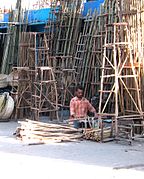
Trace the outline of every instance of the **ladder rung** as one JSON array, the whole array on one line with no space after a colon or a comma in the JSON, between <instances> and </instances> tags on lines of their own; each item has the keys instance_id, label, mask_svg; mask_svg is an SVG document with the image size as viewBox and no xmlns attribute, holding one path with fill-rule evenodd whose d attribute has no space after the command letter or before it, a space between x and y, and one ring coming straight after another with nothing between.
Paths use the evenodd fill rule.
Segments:
<instances>
[{"instance_id":1,"label":"ladder rung","mask_svg":"<svg viewBox=\"0 0 144 179\"><path fill-rule=\"evenodd\" d=\"M35 48L29 47L28 49L32 51L49 51L49 49L47 49L44 47L37 49L39 48Z\"/></svg>"},{"instance_id":2,"label":"ladder rung","mask_svg":"<svg viewBox=\"0 0 144 179\"><path fill-rule=\"evenodd\" d=\"M103 82L104 85L113 85L115 83L110 82L112 83L108 82Z\"/></svg>"},{"instance_id":3,"label":"ladder rung","mask_svg":"<svg viewBox=\"0 0 144 179\"><path fill-rule=\"evenodd\" d=\"M38 98L42 98L40 96L36 95L32 95L32 97Z\"/></svg>"},{"instance_id":4,"label":"ladder rung","mask_svg":"<svg viewBox=\"0 0 144 179\"><path fill-rule=\"evenodd\" d=\"M104 47L114 47L116 45L130 45L129 42L118 42L114 43L108 43L103 46Z\"/></svg>"},{"instance_id":5,"label":"ladder rung","mask_svg":"<svg viewBox=\"0 0 144 179\"><path fill-rule=\"evenodd\" d=\"M61 71L65 71L64 72L66 71L73 72L76 70L74 69L64 69Z\"/></svg>"},{"instance_id":6,"label":"ladder rung","mask_svg":"<svg viewBox=\"0 0 144 179\"><path fill-rule=\"evenodd\" d=\"M122 75L120 76L119 74L118 78L131 78L138 77L138 75ZM107 75L101 76L104 78L108 78L115 77L115 74L110 74L112 75Z\"/></svg>"},{"instance_id":7,"label":"ladder rung","mask_svg":"<svg viewBox=\"0 0 144 179\"><path fill-rule=\"evenodd\" d=\"M46 80L48 81L44 81L34 82L34 84L38 84L47 83L53 83L57 81L53 80Z\"/></svg>"},{"instance_id":8,"label":"ladder rung","mask_svg":"<svg viewBox=\"0 0 144 179\"><path fill-rule=\"evenodd\" d=\"M87 50L81 50L77 51L77 53L87 52L85 51Z\"/></svg>"},{"instance_id":9,"label":"ladder rung","mask_svg":"<svg viewBox=\"0 0 144 179\"><path fill-rule=\"evenodd\" d=\"M106 93L110 93L115 91L107 90L99 90L99 92Z\"/></svg>"},{"instance_id":10,"label":"ladder rung","mask_svg":"<svg viewBox=\"0 0 144 179\"><path fill-rule=\"evenodd\" d=\"M77 44L77 46L84 46L86 44Z\"/></svg>"},{"instance_id":11,"label":"ladder rung","mask_svg":"<svg viewBox=\"0 0 144 179\"><path fill-rule=\"evenodd\" d=\"M123 75L118 77L122 78L129 78L138 77L138 75Z\"/></svg>"},{"instance_id":12,"label":"ladder rung","mask_svg":"<svg viewBox=\"0 0 144 179\"><path fill-rule=\"evenodd\" d=\"M130 126L118 125L118 128L128 129L132 129L132 127Z\"/></svg>"},{"instance_id":13,"label":"ladder rung","mask_svg":"<svg viewBox=\"0 0 144 179\"><path fill-rule=\"evenodd\" d=\"M94 20L92 19L88 19L84 20L84 22L92 22Z\"/></svg>"},{"instance_id":14,"label":"ladder rung","mask_svg":"<svg viewBox=\"0 0 144 179\"><path fill-rule=\"evenodd\" d=\"M102 51L96 51L92 50L92 53L102 53Z\"/></svg>"},{"instance_id":15,"label":"ladder rung","mask_svg":"<svg viewBox=\"0 0 144 179\"><path fill-rule=\"evenodd\" d=\"M74 59L77 59L82 60L82 58L78 57L74 57Z\"/></svg>"},{"instance_id":16,"label":"ladder rung","mask_svg":"<svg viewBox=\"0 0 144 179\"><path fill-rule=\"evenodd\" d=\"M31 107L32 110L36 110L39 111L39 108L37 108Z\"/></svg>"},{"instance_id":17,"label":"ladder rung","mask_svg":"<svg viewBox=\"0 0 144 179\"><path fill-rule=\"evenodd\" d=\"M108 67L103 67L105 68L101 67L101 69L108 70L112 70L114 68L110 67L112 68Z\"/></svg>"},{"instance_id":18,"label":"ladder rung","mask_svg":"<svg viewBox=\"0 0 144 179\"><path fill-rule=\"evenodd\" d=\"M98 113L99 115L103 117L106 116L110 116L115 117L117 115L114 113Z\"/></svg>"},{"instance_id":19,"label":"ladder rung","mask_svg":"<svg viewBox=\"0 0 144 179\"><path fill-rule=\"evenodd\" d=\"M140 68L138 67L143 68L143 65L138 63L134 63L133 66L136 68ZM123 68L132 68L132 64L128 63L130 64L126 64Z\"/></svg>"},{"instance_id":20,"label":"ladder rung","mask_svg":"<svg viewBox=\"0 0 144 179\"><path fill-rule=\"evenodd\" d=\"M105 25L109 27L114 26L127 26L129 24L125 22L122 22L118 23L107 24Z\"/></svg>"},{"instance_id":21,"label":"ladder rung","mask_svg":"<svg viewBox=\"0 0 144 179\"><path fill-rule=\"evenodd\" d=\"M26 106L16 106L17 109L27 109L31 107L30 105L28 106L24 105Z\"/></svg>"},{"instance_id":22,"label":"ladder rung","mask_svg":"<svg viewBox=\"0 0 144 179\"><path fill-rule=\"evenodd\" d=\"M112 75L104 75L101 77L105 78L108 78L115 77L115 74L110 74Z\"/></svg>"}]
</instances>

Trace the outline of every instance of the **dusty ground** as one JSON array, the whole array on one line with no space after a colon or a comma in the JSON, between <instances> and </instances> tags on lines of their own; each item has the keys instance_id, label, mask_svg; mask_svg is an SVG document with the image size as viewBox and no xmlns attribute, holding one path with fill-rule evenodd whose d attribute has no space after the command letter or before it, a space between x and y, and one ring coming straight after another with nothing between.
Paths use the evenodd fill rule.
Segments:
<instances>
[{"instance_id":1,"label":"dusty ground","mask_svg":"<svg viewBox=\"0 0 144 179\"><path fill-rule=\"evenodd\" d=\"M125 143L120 143L116 144L115 142L105 143L97 143L88 141L84 141L72 143L51 144L30 146L14 138L13 133L18 125L16 122L7 122L5 123L1 122L0 125L0 174L1 178L6 179L24 179L28 178L37 179L69 179L73 178L78 179L84 178L91 179L120 179L124 178L139 179L144 179L144 140L141 142L137 141L131 146Z\"/></svg>"}]
</instances>

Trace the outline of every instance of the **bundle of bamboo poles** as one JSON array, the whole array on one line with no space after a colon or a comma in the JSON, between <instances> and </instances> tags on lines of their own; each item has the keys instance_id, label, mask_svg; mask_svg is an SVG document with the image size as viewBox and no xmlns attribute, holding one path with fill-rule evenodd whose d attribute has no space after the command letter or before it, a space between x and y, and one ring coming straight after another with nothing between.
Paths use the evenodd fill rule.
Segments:
<instances>
[{"instance_id":1,"label":"bundle of bamboo poles","mask_svg":"<svg viewBox=\"0 0 144 179\"><path fill-rule=\"evenodd\" d=\"M80 10L81 10L80 6L82 1L80 0L74 0L68 1L66 0L62 2L60 0L60 6L57 6L58 0L51 2L51 7L47 23L45 27L45 32L41 33L35 32L36 33L28 32L22 32L20 41L19 62L19 66L31 67L35 68L35 66L49 66L54 69L54 73L57 83L58 99L58 103L60 107L68 107L70 100L73 96L75 86L77 85L76 80L77 73L75 72L74 65L73 55L75 52L75 48L81 24L81 15Z\"/></svg>"},{"instance_id":2,"label":"bundle of bamboo poles","mask_svg":"<svg viewBox=\"0 0 144 179\"><path fill-rule=\"evenodd\" d=\"M103 136L100 134L102 134L101 131L103 129L99 129L95 128L97 129L92 128L90 129L86 129L84 130L84 134L83 138L87 140L90 140L98 142L103 140L106 139L110 138L111 136L111 128L104 128L103 131Z\"/></svg>"},{"instance_id":3,"label":"bundle of bamboo poles","mask_svg":"<svg viewBox=\"0 0 144 179\"><path fill-rule=\"evenodd\" d=\"M38 122L26 119L25 121L19 121L19 122L21 126L17 128L15 133L14 134L16 135L17 139L19 139L29 144L43 144L51 142L61 142L76 141L79 139L81 139L83 135L80 131L72 127L66 126L67 125L54 124L50 123Z\"/></svg>"},{"instance_id":4,"label":"bundle of bamboo poles","mask_svg":"<svg viewBox=\"0 0 144 179\"><path fill-rule=\"evenodd\" d=\"M93 14L89 11L83 23L83 29L79 36L79 38L75 54L76 66L79 66L76 69L79 75L79 79L76 83L81 83L85 88L85 96L90 99L93 96L99 96L100 87L101 79L102 65L104 53L104 41L106 34L106 26L114 23L121 22L125 22L129 24L128 28L130 35L130 41L132 48L132 56L135 70L138 75L137 81L138 81L140 92L140 99L135 94L133 84L133 80L126 78L126 83L127 87L131 90L130 92L136 102L139 100L141 101L142 105L142 109L144 109L143 90L144 83L143 76L143 39L144 34L143 27L144 29L143 22L143 14L144 0L130 0L122 1L116 0L112 1L108 0L105 0L104 5L101 6L100 14L96 13ZM121 91L125 99L127 99L125 103L124 99L119 102L125 104L120 104L120 107L124 106L126 111L130 110L133 111L134 107L133 103L131 99L125 91L125 88L122 88L120 84ZM120 48L117 48L118 56L122 63L129 50L120 50ZM109 28L107 36L107 43L113 42L114 34L114 28ZM104 82L106 87L105 90L109 90L114 82L111 78L109 81L107 77ZM119 39L120 37L121 41L126 41L125 30L124 32L116 35L115 38ZM112 49L107 50L107 55L111 63L113 58L113 54ZM110 104L108 108L108 111L110 114L114 101L112 97ZM124 71L124 75L130 74L131 67L127 67ZM106 75L111 75L113 72L109 70L109 73ZM122 29L120 26L120 30Z\"/></svg>"},{"instance_id":5,"label":"bundle of bamboo poles","mask_svg":"<svg viewBox=\"0 0 144 179\"><path fill-rule=\"evenodd\" d=\"M57 5L58 1L55 1L51 3L51 9L49 15L49 20L45 28L45 33L46 45L50 50L49 54L52 56L62 56L73 55L74 53L75 48L78 36L80 30L81 20L81 12L80 14L81 9L80 6L82 2L82 0L73 0L69 1L65 0L66 1L62 1L58 2L60 3L59 9Z\"/></svg>"},{"instance_id":6,"label":"bundle of bamboo poles","mask_svg":"<svg viewBox=\"0 0 144 179\"><path fill-rule=\"evenodd\" d=\"M79 80L78 82L82 84L85 88L85 90L84 94L87 98L91 99L90 98L95 95L99 95L100 82L101 70L103 51L104 40L105 38L106 24L110 24L116 22L117 20L116 5L116 1L112 1L106 0L102 6L101 6L99 14L96 10L93 14L91 10L88 11L87 15L84 19L82 32L80 33L75 55L76 63L76 68L78 65L77 71L79 75ZM113 31L109 32L109 38L113 39Z\"/></svg>"},{"instance_id":7,"label":"bundle of bamboo poles","mask_svg":"<svg viewBox=\"0 0 144 179\"><path fill-rule=\"evenodd\" d=\"M10 73L13 66L17 66L18 64L19 43L20 33L22 29L22 25L21 25L24 20L23 9L22 11L21 4L21 0L17 0L16 7L17 10L12 10L9 16L9 20L8 24L7 33L4 43L4 48L2 60L1 67L1 73L8 74Z\"/></svg>"}]
</instances>

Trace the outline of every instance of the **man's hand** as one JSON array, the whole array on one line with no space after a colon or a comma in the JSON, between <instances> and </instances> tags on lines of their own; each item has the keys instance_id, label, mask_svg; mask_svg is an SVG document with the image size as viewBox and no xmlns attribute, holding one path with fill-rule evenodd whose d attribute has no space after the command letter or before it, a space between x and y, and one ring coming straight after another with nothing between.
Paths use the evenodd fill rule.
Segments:
<instances>
[{"instance_id":1,"label":"man's hand","mask_svg":"<svg viewBox=\"0 0 144 179\"><path fill-rule=\"evenodd\" d=\"M73 119L76 117L73 115L71 115L70 118Z\"/></svg>"},{"instance_id":2,"label":"man's hand","mask_svg":"<svg viewBox=\"0 0 144 179\"><path fill-rule=\"evenodd\" d=\"M96 113L94 113L94 117L97 118L100 116Z\"/></svg>"}]
</instances>

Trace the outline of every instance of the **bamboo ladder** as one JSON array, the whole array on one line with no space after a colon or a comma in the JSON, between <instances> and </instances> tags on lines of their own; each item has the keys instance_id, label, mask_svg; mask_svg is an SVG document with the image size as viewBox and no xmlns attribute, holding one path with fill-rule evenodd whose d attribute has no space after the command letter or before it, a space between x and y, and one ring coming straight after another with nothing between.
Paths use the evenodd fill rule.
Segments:
<instances>
[{"instance_id":1,"label":"bamboo ladder","mask_svg":"<svg viewBox=\"0 0 144 179\"><path fill-rule=\"evenodd\" d=\"M129 97L133 104L133 110L134 110L141 115L142 115L141 101L140 96L138 81L138 77L136 73L135 66L133 59L132 52L132 46L130 40L130 36L127 23L121 23L123 22L119 23L108 24L106 28L106 33L104 49L103 62L102 68L101 83L100 97L99 108L99 112L100 116L99 118L100 126L102 126L102 120L101 116L113 116L115 121L115 127L116 137L118 134L118 123L117 119L119 115L124 114L125 110L125 101L120 102L120 96L127 94L127 97ZM114 31L114 36L113 41L114 42L110 43L107 41L107 32L109 28L110 28L113 27ZM113 84L109 90L108 89L105 85L104 82L110 79L113 81ZM108 58L107 53L108 49L112 49L113 57L112 61ZM122 39L119 36L121 30L125 36L124 42L120 40ZM129 88L127 81L127 80L131 81L133 84L133 88ZM113 110L108 112L107 108L109 104ZM124 93L120 89L122 85L125 91ZM122 56L122 51L123 49L123 53L127 53ZM133 95L133 90L135 91L135 95ZM105 100L105 101L104 105L102 102ZM137 98L134 98L136 94ZM111 73L108 72L110 69ZM125 95L122 99L124 100ZM126 69L128 68L129 70Z\"/></svg>"}]
</instances>

